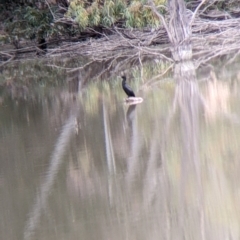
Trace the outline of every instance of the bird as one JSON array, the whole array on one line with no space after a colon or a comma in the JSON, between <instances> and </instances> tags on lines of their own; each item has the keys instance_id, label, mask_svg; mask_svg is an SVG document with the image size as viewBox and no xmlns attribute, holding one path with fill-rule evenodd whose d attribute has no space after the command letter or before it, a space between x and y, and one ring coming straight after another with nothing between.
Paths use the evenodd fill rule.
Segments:
<instances>
[{"instance_id":1,"label":"bird","mask_svg":"<svg viewBox=\"0 0 240 240\"><path fill-rule=\"evenodd\" d=\"M128 97L135 97L135 95L133 91L130 86L126 83L126 76L125 75L121 76L122 78L122 87L125 92L126 93Z\"/></svg>"}]
</instances>

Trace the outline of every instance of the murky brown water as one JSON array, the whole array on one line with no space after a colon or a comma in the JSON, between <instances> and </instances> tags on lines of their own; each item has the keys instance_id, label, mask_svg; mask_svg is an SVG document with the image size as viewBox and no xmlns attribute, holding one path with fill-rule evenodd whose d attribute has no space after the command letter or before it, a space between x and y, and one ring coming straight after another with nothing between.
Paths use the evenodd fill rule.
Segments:
<instances>
[{"instance_id":1,"label":"murky brown water","mask_svg":"<svg viewBox=\"0 0 240 240\"><path fill-rule=\"evenodd\" d=\"M13 240L26 239L64 239L105 239L127 239L131 240L150 239L195 239L240 239L240 183L239 179L240 169L240 94L240 88L237 70L228 71L223 69L217 73L208 74L207 78L194 76L192 72L185 69L185 73L181 75L176 70L174 79L162 80L137 79L130 83L134 89L141 89L136 94L144 98L143 102L135 106L129 106L122 103L125 96L121 88L120 79L110 82L106 81L88 84L78 93L69 93L68 88L56 89L27 98L6 97L0 101L0 190L1 194L0 209L0 227L1 239Z\"/></svg>"}]
</instances>

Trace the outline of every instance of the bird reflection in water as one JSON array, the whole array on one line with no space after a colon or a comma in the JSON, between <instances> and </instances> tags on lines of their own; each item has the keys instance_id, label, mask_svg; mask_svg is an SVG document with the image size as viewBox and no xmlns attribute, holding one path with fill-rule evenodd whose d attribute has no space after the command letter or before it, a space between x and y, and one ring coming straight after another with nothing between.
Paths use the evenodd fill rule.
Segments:
<instances>
[{"instance_id":1,"label":"bird reflection in water","mask_svg":"<svg viewBox=\"0 0 240 240\"><path fill-rule=\"evenodd\" d=\"M130 105L128 108L126 115L126 117L129 128L132 128L132 124L135 116L136 105Z\"/></svg>"}]
</instances>

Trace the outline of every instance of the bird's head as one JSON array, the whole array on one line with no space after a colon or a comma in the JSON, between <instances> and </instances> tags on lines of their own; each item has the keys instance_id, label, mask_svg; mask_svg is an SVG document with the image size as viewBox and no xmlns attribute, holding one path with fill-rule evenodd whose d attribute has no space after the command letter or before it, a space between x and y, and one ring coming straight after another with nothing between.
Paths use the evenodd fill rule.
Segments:
<instances>
[{"instance_id":1,"label":"bird's head","mask_svg":"<svg viewBox=\"0 0 240 240\"><path fill-rule=\"evenodd\" d=\"M126 76L125 75L121 75L122 80L125 82L126 82Z\"/></svg>"}]
</instances>

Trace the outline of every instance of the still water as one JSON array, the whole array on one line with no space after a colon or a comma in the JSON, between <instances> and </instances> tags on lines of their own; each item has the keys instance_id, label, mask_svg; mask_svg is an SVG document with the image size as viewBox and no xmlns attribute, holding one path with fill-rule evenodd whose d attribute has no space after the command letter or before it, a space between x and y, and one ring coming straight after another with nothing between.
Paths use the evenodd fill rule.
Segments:
<instances>
[{"instance_id":1,"label":"still water","mask_svg":"<svg viewBox=\"0 0 240 240\"><path fill-rule=\"evenodd\" d=\"M136 95L143 97L144 101L140 104L131 106L124 103L125 95L121 88L121 78L106 79L102 81L91 82L74 94L67 86L46 90L39 90L35 95L20 97L10 94L1 99L0 112L0 190L1 195L0 208L0 227L1 239L12 240L49 239L47 240L84 239L92 240L99 239L108 240L117 239L142 240L149 239L190 239L240 239L240 160L240 94L239 75L237 68L214 70L204 75L205 70L196 75L194 71L180 66L171 76L163 77L129 75L132 79L129 83L135 91Z\"/></svg>"}]
</instances>

